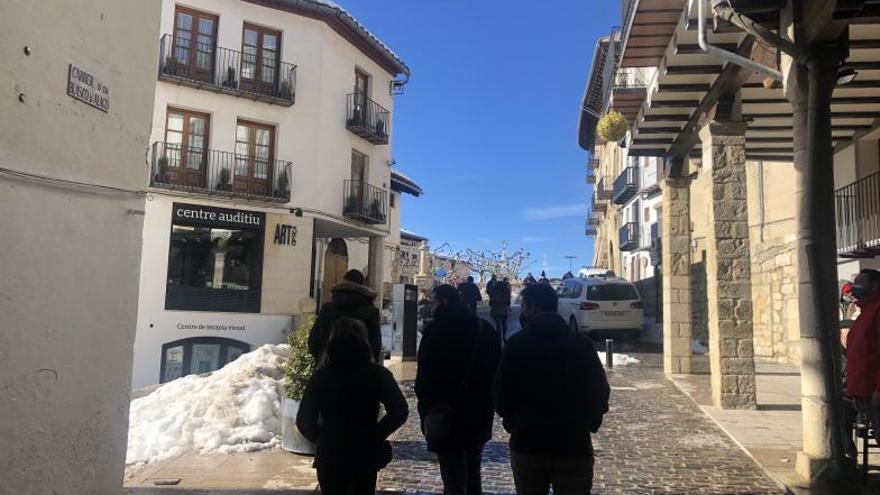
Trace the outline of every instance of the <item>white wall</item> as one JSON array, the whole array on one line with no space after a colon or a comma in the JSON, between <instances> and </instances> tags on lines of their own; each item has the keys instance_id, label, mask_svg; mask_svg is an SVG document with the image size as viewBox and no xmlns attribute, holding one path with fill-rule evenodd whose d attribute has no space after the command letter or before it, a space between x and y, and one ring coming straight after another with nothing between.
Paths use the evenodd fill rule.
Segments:
<instances>
[{"instance_id":1,"label":"white wall","mask_svg":"<svg viewBox=\"0 0 880 495\"><path fill-rule=\"evenodd\" d=\"M0 235L0 418L0 494L111 495L121 493L126 445L133 341L135 334L142 219L143 195L23 181L0 175L0 208L4 235ZM88 2L5 0L0 3L0 95L0 167L41 175L138 191L146 188L145 156L151 119L159 13L158 3L138 0L92 0ZM66 89L70 62L93 74L109 87L110 107L106 113L67 96Z\"/></svg>"}]
</instances>

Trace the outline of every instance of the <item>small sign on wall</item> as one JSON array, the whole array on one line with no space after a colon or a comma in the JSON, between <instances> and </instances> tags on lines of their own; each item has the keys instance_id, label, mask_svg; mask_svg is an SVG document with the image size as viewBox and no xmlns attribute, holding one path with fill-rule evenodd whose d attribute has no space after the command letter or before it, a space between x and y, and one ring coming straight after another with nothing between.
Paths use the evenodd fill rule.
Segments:
<instances>
[{"instance_id":1,"label":"small sign on wall","mask_svg":"<svg viewBox=\"0 0 880 495\"><path fill-rule=\"evenodd\" d=\"M109 89L105 83L86 71L78 67L73 64L69 64L69 69L67 90L68 95L87 104L108 113L110 106L110 100Z\"/></svg>"},{"instance_id":2,"label":"small sign on wall","mask_svg":"<svg viewBox=\"0 0 880 495\"><path fill-rule=\"evenodd\" d=\"M293 225L279 224L276 227L273 243L277 245L281 245L296 246L297 242L296 238L297 234L297 227Z\"/></svg>"}]
</instances>

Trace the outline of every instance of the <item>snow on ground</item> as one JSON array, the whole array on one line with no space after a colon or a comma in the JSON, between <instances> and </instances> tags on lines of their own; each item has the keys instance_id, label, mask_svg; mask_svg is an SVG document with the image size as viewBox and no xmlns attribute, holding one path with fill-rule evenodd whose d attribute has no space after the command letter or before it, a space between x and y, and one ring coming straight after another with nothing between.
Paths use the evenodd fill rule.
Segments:
<instances>
[{"instance_id":1,"label":"snow on ground","mask_svg":"<svg viewBox=\"0 0 880 495\"><path fill-rule=\"evenodd\" d=\"M613 353L613 366L617 367L620 366L625 366L639 364L640 360L631 356L624 354ZM606 365L606 356L605 352L597 352L600 360L603 366Z\"/></svg>"},{"instance_id":2,"label":"snow on ground","mask_svg":"<svg viewBox=\"0 0 880 495\"><path fill-rule=\"evenodd\" d=\"M266 345L247 353L208 376L190 375L167 383L149 395L132 401L130 410L127 465L160 461L193 449L208 452L226 453L259 450L280 444L281 420L280 399L282 395L282 381L284 366L290 356L290 347L286 345Z\"/></svg>"}]
</instances>

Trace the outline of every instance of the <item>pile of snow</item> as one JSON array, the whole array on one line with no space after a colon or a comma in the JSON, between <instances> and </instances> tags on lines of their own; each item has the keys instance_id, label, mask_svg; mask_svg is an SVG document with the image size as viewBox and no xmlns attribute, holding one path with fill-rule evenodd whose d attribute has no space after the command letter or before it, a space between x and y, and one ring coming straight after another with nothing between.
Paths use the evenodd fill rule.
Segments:
<instances>
[{"instance_id":1,"label":"pile of snow","mask_svg":"<svg viewBox=\"0 0 880 495\"><path fill-rule=\"evenodd\" d=\"M149 395L132 401L130 410L127 465L160 461L180 454L190 449L223 453L251 451L277 446L280 442L282 382L284 367L290 356L290 347L286 345L266 345L247 353L208 376L189 375L167 383Z\"/></svg>"},{"instance_id":2,"label":"pile of snow","mask_svg":"<svg viewBox=\"0 0 880 495\"><path fill-rule=\"evenodd\" d=\"M633 365L641 363L638 359L625 354L613 353L613 367ZM600 360L603 366L607 364L606 361L606 352L597 352Z\"/></svg>"}]
</instances>

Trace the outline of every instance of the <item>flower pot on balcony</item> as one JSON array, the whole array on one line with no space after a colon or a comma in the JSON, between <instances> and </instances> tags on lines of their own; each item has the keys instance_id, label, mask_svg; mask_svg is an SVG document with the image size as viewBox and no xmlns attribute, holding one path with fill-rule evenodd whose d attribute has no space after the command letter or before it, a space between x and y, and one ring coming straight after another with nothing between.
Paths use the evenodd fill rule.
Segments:
<instances>
[{"instance_id":1,"label":"flower pot on balcony","mask_svg":"<svg viewBox=\"0 0 880 495\"><path fill-rule=\"evenodd\" d=\"M235 69L231 66L227 68L227 72L225 80L222 82L222 86L231 89L238 89L238 84L236 76Z\"/></svg>"},{"instance_id":2,"label":"flower pot on balcony","mask_svg":"<svg viewBox=\"0 0 880 495\"><path fill-rule=\"evenodd\" d=\"M157 160L157 171L153 178L154 183L166 183L168 174L168 161L167 157L162 157Z\"/></svg>"},{"instance_id":3,"label":"flower pot on balcony","mask_svg":"<svg viewBox=\"0 0 880 495\"><path fill-rule=\"evenodd\" d=\"M228 168L223 168L220 172L218 182L216 188L219 191L223 191L228 192L232 191L232 186L230 180L230 173Z\"/></svg>"},{"instance_id":4,"label":"flower pot on balcony","mask_svg":"<svg viewBox=\"0 0 880 495\"><path fill-rule=\"evenodd\" d=\"M293 99L293 89L289 81L285 81L280 84L277 96L282 99L291 100Z\"/></svg>"},{"instance_id":5,"label":"flower pot on balcony","mask_svg":"<svg viewBox=\"0 0 880 495\"><path fill-rule=\"evenodd\" d=\"M176 76L179 72L180 64L176 58L172 56L168 56L170 57L166 57L165 62L162 69L165 74Z\"/></svg>"},{"instance_id":6,"label":"flower pot on balcony","mask_svg":"<svg viewBox=\"0 0 880 495\"><path fill-rule=\"evenodd\" d=\"M376 133L379 137L384 139L386 136L385 125L385 121L383 120L378 120L376 124Z\"/></svg>"},{"instance_id":7,"label":"flower pot on balcony","mask_svg":"<svg viewBox=\"0 0 880 495\"><path fill-rule=\"evenodd\" d=\"M289 178L286 170L283 170L279 175L278 182L278 186L273 195L277 198L290 198L289 182Z\"/></svg>"}]
</instances>

